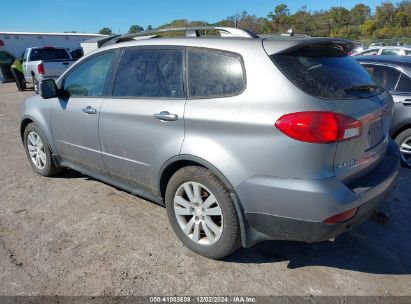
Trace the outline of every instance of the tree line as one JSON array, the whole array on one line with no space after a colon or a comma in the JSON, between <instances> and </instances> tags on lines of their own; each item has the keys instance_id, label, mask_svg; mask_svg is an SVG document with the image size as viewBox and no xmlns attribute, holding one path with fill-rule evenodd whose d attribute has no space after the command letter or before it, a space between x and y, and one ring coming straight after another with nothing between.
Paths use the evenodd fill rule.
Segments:
<instances>
[{"instance_id":1,"label":"tree line","mask_svg":"<svg viewBox=\"0 0 411 304\"><path fill-rule=\"evenodd\" d=\"M210 26L223 26L236 27L250 30L258 34L285 33L288 29L293 28L295 33L313 36L349 38L353 40L374 39L385 39L405 37L411 37L411 0L405 0L398 3L385 2L375 7L373 12L369 6L362 3L357 4L351 10L341 6L336 7L332 7L328 10L310 11L306 5L292 14L287 5L282 3L278 5L264 17L258 17L247 12L237 13L215 23L210 23L203 21L189 21L185 19L175 20L170 23L159 26L158 28L175 27ZM143 26L133 25L129 28L129 33L136 33L144 30ZM106 27L100 30L99 33L109 35L114 34L110 28ZM153 26L148 26L145 30L151 30Z\"/></svg>"}]
</instances>

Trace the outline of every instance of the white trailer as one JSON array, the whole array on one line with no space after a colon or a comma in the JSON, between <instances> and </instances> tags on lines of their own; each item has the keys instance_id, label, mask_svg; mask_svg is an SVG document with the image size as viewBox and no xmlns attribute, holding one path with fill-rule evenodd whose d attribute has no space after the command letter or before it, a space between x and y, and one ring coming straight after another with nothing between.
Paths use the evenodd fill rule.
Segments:
<instances>
[{"instance_id":1,"label":"white trailer","mask_svg":"<svg viewBox=\"0 0 411 304\"><path fill-rule=\"evenodd\" d=\"M84 54L85 55L97 49L103 45L106 42L111 39L111 36L99 36L101 37L97 37L87 40L84 41L80 44L83 50Z\"/></svg>"},{"instance_id":2,"label":"white trailer","mask_svg":"<svg viewBox=\"0 0 411 304\"><path fill-rule=\"evenodd\" d=\"M99 37L104 37L103 35L97 34L69 33L52 33L30 32L0 32L0 50L6 50L17 57L21 57L26 48L33 47L44 47L42 46L61 47L71 49L80 47L80 43L86 40Z\"/></svg>"}]
</instances>

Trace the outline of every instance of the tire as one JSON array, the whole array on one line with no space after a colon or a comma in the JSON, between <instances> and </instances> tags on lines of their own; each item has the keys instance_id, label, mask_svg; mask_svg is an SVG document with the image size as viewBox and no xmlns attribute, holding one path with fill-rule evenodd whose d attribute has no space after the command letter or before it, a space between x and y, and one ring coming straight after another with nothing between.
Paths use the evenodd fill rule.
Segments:
<instances>
[{"instance_id":1,"label":"tire","mask_svg":"<svg viewBox=\"0 0 411 304\"><path fill-rule=\"evenodd\" d=\"M24 77L23 75L21 79L22 87L23 91L27 90L27 85Z\"/></svg>"},{"instance_id":2,"label":"tire","mask_svg":"<svg viewBox=\"0 0 411 304\"><path fill-rule=\"evenodd\" d=\"M26 153L30 164L35 172L40 175L45 176L51 176L59 173L63 169L56 166L51 156L51 151L46 137L42 131L33 123L29 123L26 127L24 131L23 140ZM38 143L36 135L40 138L41 142ZM33 152L36 150L38 152Z\"/></svg>"},{"instance_id":3,"label":"tire","mask_svg":"<svg viewBox=\"0 0 411 304\"><path fill-rule=\"evenodd\" d=\"M0 67L0 84L7 82L6 81L6 80L3 74L2 67Z\"/></svg>"},{"instance_id":4,"label":"tire","mask_svg":"<svg viewBox=\"0 0 411 304\"><path fill-rule=\"evenodd\" d=\"M209 170L203 167L189 166L178 170L171 178L167 186L165 197L165 201L168 217L173 230L184 245L193 251L203 256L213 259L220 259L230 255L235 251L241 247L241 236L239 220L235 206L230 195L230 192L221 180ZM191 195L191 201L186 191L187 186ZM196 192L201 194L196 196L194 188L201 189ZM189 226L193 228L188 228L188 234L183 229ZM196 201L195 197L201 197Z\"/></svg>"},{"instance_id":5,"label":"tire","mask_svg":"<svg viewBox=\"0 0 411 304\"><path fill-rule=\"evenodd\" d=\"M407 129L403 131L395 138L396 142L399 148L400 148L401 159L401 165L406 168L411 168L411 154L401 152L402 151L411 151L407 148L404 145L411 146L411 129Z\"/></svg>"},{"instance_id":6,"label":"tire","mask_svg":"<svg viewBox=\"0 0 411 304\"><path fill-rule=\"evenodd\" d=\"M33 87L36 94L39 94L39 83L37 79L36 79L34 75L32 78Z\"/></svg>"}]
</instances>

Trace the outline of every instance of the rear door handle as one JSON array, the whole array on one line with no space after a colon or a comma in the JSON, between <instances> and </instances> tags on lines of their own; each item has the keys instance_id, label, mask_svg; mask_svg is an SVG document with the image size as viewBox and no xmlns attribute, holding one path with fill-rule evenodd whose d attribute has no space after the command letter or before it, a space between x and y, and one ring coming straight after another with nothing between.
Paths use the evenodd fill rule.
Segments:
<instances>
[{"instance_id":1,"label":"rear door handle","mask_svg":"<svg viewBox=\"0 0 411 304\"><path fill-rule=\"evenodd\" d=\"M90 106L86 106L88 107L82 109L83 112L87 114L96 114L97 112L98 111L94 108Z\"/></svg>"},{"instance_id":2,"label":"rear door handle","mask_svg":"<svg viewBox=\"0 0 411 304\"><path fill-rule=\"evenodd\" d=\"M163 121L174 121L178 120L178 115L176 114L172 114L167 111L162 111L159 113L157 113L153 115L155 118Z\"/></svg>"}]
</instances>

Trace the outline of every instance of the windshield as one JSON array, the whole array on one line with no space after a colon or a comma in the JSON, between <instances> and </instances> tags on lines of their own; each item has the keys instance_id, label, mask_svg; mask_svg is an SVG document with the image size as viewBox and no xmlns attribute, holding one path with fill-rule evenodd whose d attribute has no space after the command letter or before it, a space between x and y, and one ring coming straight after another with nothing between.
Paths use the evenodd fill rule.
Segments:
<instances>
[{"instance_id":1,"label":"windshield","mask_svg":"<svg viewBox=\"0 0 411 304\"><path fill-rule=\"evenodd\" d=\"M30 61L47 60L69 60L70 58L67 51L63 49L62 49L43 48L45 49L33 49L31 52L30 57Z\"/></svg>"},{"instance_id":2,"label":"windshield","mask_svg":"<svg viewBox=\"0 0 411 304\"><path fill-rule=\"evenodd\" d=\"M370 97L381 93L385 90L376 83L364 68L353 59L337 49L320 47L308 47L286 54L276 54L269 56L276 65L289 80L306 93L316 97L328 99L354 99Z\"/></svg>"}]
</instances>

